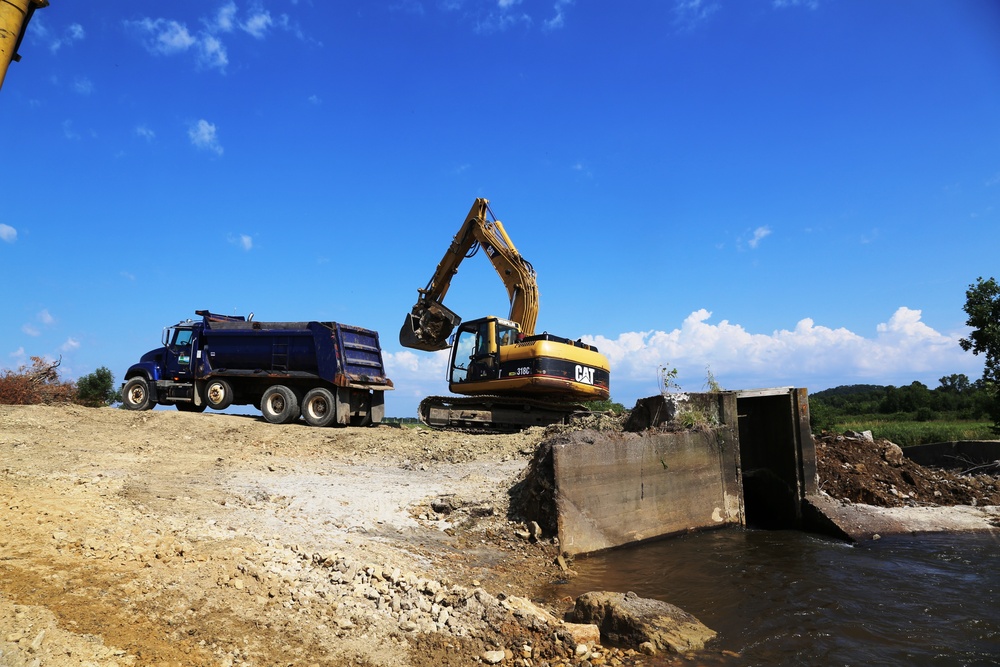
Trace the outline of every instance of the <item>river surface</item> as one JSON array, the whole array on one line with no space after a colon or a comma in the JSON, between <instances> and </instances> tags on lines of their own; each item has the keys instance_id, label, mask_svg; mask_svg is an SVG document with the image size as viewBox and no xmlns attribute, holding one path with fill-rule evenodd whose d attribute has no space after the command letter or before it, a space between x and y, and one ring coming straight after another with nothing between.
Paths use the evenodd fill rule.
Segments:
<instances>
[{"instance_id":1,"label":"river surface","mask_svg":"<svg viewBox=\"0 0 1000 667\"><path fill-rule=\"evenodd\" d=\"M677 605L720 634L691 664L716 665L908 665L921 666L1000 665L1000 533L950 534L890 537L854 545L799 532L730 529L688 535L575 560L572 567L578 574L567 583L554 583L541 592L548 600L598 590L631 592ZM649 665L668 664L652 660Z\"/></svg>"}]
</instances>

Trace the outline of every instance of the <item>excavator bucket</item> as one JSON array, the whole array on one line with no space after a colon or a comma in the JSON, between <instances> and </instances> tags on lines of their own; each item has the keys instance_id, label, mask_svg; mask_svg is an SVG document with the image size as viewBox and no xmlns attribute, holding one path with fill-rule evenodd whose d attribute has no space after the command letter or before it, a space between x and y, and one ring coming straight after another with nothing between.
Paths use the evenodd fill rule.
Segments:
<instances>
[{"instance_id":1,"label":"excavator bucket","mask_svg":"<svg viewBox=\"0 0 1000 667\"><path fill-rule=\"evenodd\" d=\"M454 330L462 320L458 315L440 303L419 301L407 316L401 329L399 338L401 346L424 351L433 351L447 349L450 345L448 340Z\"/></svg>"}]
</instances>

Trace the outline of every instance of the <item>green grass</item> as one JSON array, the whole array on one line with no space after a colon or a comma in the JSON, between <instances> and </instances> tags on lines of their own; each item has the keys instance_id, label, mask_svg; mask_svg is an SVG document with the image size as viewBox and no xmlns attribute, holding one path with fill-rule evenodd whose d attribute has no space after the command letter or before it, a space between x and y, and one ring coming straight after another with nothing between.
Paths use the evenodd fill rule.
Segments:
<instances>
[{"instance_id":1,"label":"green grass","mask_svg":"<svg viewBox=\"0 0 1000 667\"><path fill-rule=\"evenodd\" d=\"M993 440L999 437L991 431L991 422L983 421L949 420L927 421L895 421L875 418L853 417L836 423L834 432L841 433L848 430L860 432L870 430L875 438L886 439L900 446L907 446L930 443L963 440Z\"/></svg>"}]
</instances>

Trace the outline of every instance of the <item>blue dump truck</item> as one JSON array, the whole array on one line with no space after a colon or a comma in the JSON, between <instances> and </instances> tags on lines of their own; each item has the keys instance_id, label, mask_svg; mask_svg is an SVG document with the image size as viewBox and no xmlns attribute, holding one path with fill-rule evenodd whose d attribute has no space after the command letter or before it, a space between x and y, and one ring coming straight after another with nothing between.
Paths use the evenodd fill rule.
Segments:
<instances>
[{"instance_id":1,"label":"blue dump truck","mask_svg":"<svg viewBox=\"0 0 1000 667\"><path fill-rule=\"evenodd\" d=\"M312 426L345 425L365 426L381 422L384 416L384 392L394 387L386 376L377 331L333 322L257 322L252 316L225 316L197 309L200 320L189 319L164 329L161 347L148 352L127 370L122 388L122 402L128 410L147 410L159 405L174 405L181 411L223 410L232 405L254 405L270 423L290 423L300 416Z\"/></svg>"}]
</instances>

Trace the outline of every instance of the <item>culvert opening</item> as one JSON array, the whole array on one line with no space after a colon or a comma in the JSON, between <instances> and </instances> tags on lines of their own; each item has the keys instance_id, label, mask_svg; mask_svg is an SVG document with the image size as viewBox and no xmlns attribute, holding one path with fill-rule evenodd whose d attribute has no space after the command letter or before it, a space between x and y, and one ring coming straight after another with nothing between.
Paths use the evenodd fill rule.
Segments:
<instances>
[{"instance_id":1,"label":"culvert opening","mask_svg":"<svg viewBox=\"0 0 1000 667\"><path fill-rule=\"evenodd\" d=\"M803 525L802 501L806 494L815 492L815 457L809 427L808 404L805 389L778 388L737 392L737 405L741 467L745 517L748 526L769 529L801 529Z\"/></svg>"}]
</instances>

